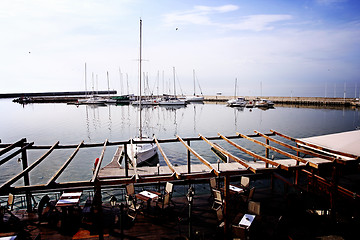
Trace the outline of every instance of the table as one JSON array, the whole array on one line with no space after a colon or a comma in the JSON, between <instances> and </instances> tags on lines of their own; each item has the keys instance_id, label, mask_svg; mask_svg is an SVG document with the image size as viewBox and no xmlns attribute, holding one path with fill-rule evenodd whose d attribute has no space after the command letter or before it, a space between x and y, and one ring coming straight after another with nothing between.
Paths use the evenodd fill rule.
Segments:
<instances>
[{"instance_id":1,"label":"table","mask_svg":"<svg viewBox=\"0 0 360 240\"><path fill-rule=\"evenodd\" d=\"M240 221L239 224L239 226L243 226L248 229L251 225L254 219L255 219L255 215L249 214L244 214L244 215Z\"/></svg>"},{"instance_id":2,"label":"table","mask_svg":"<svg viewBox=\"0 0 360 240\"><path fill-rule=\"evenodd\" d=\"M151 207L150 206L150 202L158 200L158 197L162 194L154 191L149 190L145 190L135 195L136 198L145 202L147 202L147 208Z\"/></svg>"},{"instance_id":3,"label":"table","mask_svg":"<svg viewBox=\"0 0 360 240\"><path fill-rule=\"evenodd\" d=\"M63 229L72 228L70 227L75 225L71 224L74 222L76 218L74 217L73 208L79 205L81 194L82 196L82 191L78 191L80 192L64 192L61 196L57 202L55 206L61 208L61 228Z\"/></svg>"},{"instance_id":4,"label":"table","mask_svg":"<svg viewBox=\"0 0 360 240\"><path fill-rule=\"evenodd\" d=\"M229 184L229 193L232 194L240 194L245 192L245 191L242 187L235 185ZM223 187L221 189L223 193L225 191L225 187Z\"/></svg>"},{"instance_id":5,"label":"table","mask_svg":"<svg viewBox=\"0 0 360 240\"><path fill-rule=\"evenodd\" d=\"M66 192L64 193L63 193L57 202L55 206L58 207L70 207L75 206L79 204L80 198L82 194L82 192Z\"/></svg>"}]
</instances>

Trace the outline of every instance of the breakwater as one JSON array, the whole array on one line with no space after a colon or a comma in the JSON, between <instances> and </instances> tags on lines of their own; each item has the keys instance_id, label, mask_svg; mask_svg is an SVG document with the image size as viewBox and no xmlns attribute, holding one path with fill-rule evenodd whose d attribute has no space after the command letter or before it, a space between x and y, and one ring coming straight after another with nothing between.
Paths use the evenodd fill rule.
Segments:
<instances>
[{"instance_id":1,"label":"breakwater","mask_svg":"<svg viewBox=\"0 0 360 240\"><path fill-rule=\"evenodd\" d=\"M30 93L8 93L0 94L0 98L9 98L28 97L46 97L67 96L86 95L90 95L94 94L94 91L67 91L63 92L50 92ZM108 91L96 91L95 93L96 95L113 94L117 94L117 91L115 90L112 90Z\"/></svg>"},{"instance_id":2,"label":"breakwater","mask_svg":"<svg viewBox=\"0 0 360 240\"><path fill-rule=\"evenodd\" d=\"M254 100L257 98L265 99L273 101L276 104L288 104L311 105L334 105L349 106L354 105L359 106L359 100L358 100L354 98L336 98L314 97L287 97L269 96L265 97L253 96L245 96L245 99L250 100ZM204 100L207 101L212 101L225 102L229 100L235 98L232 96L213 96L209 95L211 96L204 96Z\"/></svg>"}]
</instances>

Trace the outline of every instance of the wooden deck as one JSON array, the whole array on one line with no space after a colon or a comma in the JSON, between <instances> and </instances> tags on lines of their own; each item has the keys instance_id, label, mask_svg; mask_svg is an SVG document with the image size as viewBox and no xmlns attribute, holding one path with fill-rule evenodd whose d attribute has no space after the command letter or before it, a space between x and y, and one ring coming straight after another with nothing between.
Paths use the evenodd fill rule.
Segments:
<instances>
[{"instance_id":1,"label":"wooden deck","mask_svg":"<svg viewBox=\"0 0 360 240\"><path fill-rule=\"evenodd\" d=\"M321 216L309 211L305 196L276 194L268 189L257 189L253 200L261 203L261 215L257 217L249 233L252 239L330 239L325 237L331 236L335 239L354 239L349 237L356 236L358 220L345 219L339 223L334 222L327 216ZM112 208L108 202L103 203L103 239L187 239L189 234L188 205L185 195L173 198L175 205L167 211L162 213L153 208L137 216L134 222L127 218L123 222L123 231L121 231L121 224L119 220L120 212L119 206ZM66 228L61 226L61 217L55 224L39 223L36 213L30 213L23 210L14 213L21 220L10 226L2 226L0 236L8 236L23 230L23 235L27 234L27 239L34 239L39 235L44 239L99 239L99 234L91 221L84 221L81 215L75 215L72 224L68 224ZM195 196L191 214L192 232L193 239L233 239L234 235L230 226L227 237L224 234L223 229L218 227L216 212L211 209L211 201L209 193ZM231 223L235 224L239 221L237 216L245 211L232 201L230 219Z\"/></svg>"}]
</instances>

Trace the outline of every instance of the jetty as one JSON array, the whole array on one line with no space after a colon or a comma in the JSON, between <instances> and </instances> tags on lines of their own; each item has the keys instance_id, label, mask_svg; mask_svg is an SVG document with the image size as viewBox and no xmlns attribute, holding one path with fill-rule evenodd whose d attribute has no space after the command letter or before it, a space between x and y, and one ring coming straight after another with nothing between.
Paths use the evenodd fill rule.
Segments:
<instances>
[{"instance_id":1,"label":"jetty","mask_svg":"<svg viewBox=\"0 0 360 240\"><path fill-rule=\"evenodd\" d=\"M0 166L10 161L22 161L22 171L6 180L0 185L0 196L7 200L2 212L2 226L0 236L25 235L32 239L39 237L63 239L87 239L92 238L109 239L230 239L237 237L253 238L294 239L315 238L319 235L339 234L344 228L348 229L343 236L357 232L355 226L359 224L359 184L360 130L303 139L298 139L272 129L268 134L257 131L250 135L238 133L227 137L220 133L216 136L208 137L202 135L192 138L157 139L155 136L151 142L156 144L164 162L160 165L139 167L130 165L126 150L133 140L114 142L106 140L102 143L80 143L76 145L61 145L59 142L46 146L28 142L25 138L13 143L0 143ZM58 179L74 159L78 152L93 147L102 148L98 156L92 156L96 161L91 179L61 183ZM63 159L63 165L48 179L46 184L30 184L29 174L53 152L62 149L75 149L67 159ZM171 162L162 146L175 143L184 145L186 152L183 166ZM139 194L143 192L159 192L160 198L153 201L149 198L138 208L129 199L128 187L133 186L136 198L141 199ZM196 140L207 144L220 159L215 162L210 162L191 147ZM105 166L101 166L108 146L117 146L111 162ZM254 223L242 228L239 223L244 215L252 213L255 218ZM264 149L263 154L259 154L242 146L244 140ZM28 152L34 150L43 150L44 154L29 164ZM164 196L170 196L171 200L164 209ZM165 194L169 184L174 187L170 195ZM243 190L234 193L234 186L241 186ZM59 205L61 201L69 202L67 206ZM211 194L219 191L219 196ZM22 179L23 185L17 184ZM344 223L340 227L339 220ZM215 186L208 183L216 182ZM310 227L308 223L316 224ZM281 190L277 191L280 183Z\"/></svg>"}]
</instances>

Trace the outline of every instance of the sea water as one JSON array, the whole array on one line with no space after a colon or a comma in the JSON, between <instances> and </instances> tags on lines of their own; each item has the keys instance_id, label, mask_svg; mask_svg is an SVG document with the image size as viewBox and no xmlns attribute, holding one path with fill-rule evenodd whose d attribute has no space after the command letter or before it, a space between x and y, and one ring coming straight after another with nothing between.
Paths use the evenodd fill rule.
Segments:
<instances>
[{"instance_id":1,"label":"sea water","mask_svg":"<svg viewBox=\"0 0 360 240\"><path fill-rule=\"evenodd\" d=\"M218 132L226 136L234 136L238 132L244 134L253 134L255 130L265 133L269 133L271 129L296 138L300 138L353 130L360 125L360 116L357 108L345 107L325 107L303 106L277 105L272 109L246 108L232 108L223 103L207 103L203 104L189 104L185 107L143 107L141 112L142 120L142 133L150 137L154 135L159 139L175 139L178 135L182 138L203 136L210 137L218 136ZM50 146L59 141L61 145L85 143L103 143L107 138L109 142L117 141L125 141L139 135L139 126L140 112L138 106L128 105L114 105L98 106L82 105L78 106L59 103L33 104L22 105L14 103L10 100L4 98L0 103L0 108L2 115L0 122L0 135L1 143L12 143L24 138L36 145L43 145ZM91 179L94 160L101 155L102 147L82 148L57 181L62 182ZM53 152L30 173L31 184L37 184L46 183L70 156L75 149L61 149ZM181 142L160 144L172 164L186 164L187 154L185 147ZM21 172L22 166L21 162L14 159L0 166L0 184ZM216 162L218 158L211 150L209 145L203 141L192 141L191 145L200 155L210 162ZM264 155L264 148L245 139L236 139L235 142L256 153ZM253 160L248 155L236 149L224 141L215 140L224 148L248 161ZM28 150L28 157L29 166L47 151L45 150ZM116 148L107 146L102 166L111 161ZM199 163L195 156L191 156L192 163ZM166 165L160 154L159 159L161 165ZM15 185L23 185L22 179ZM272 153L277 158L283 157Z\"/></svg>"}]
</instances>

